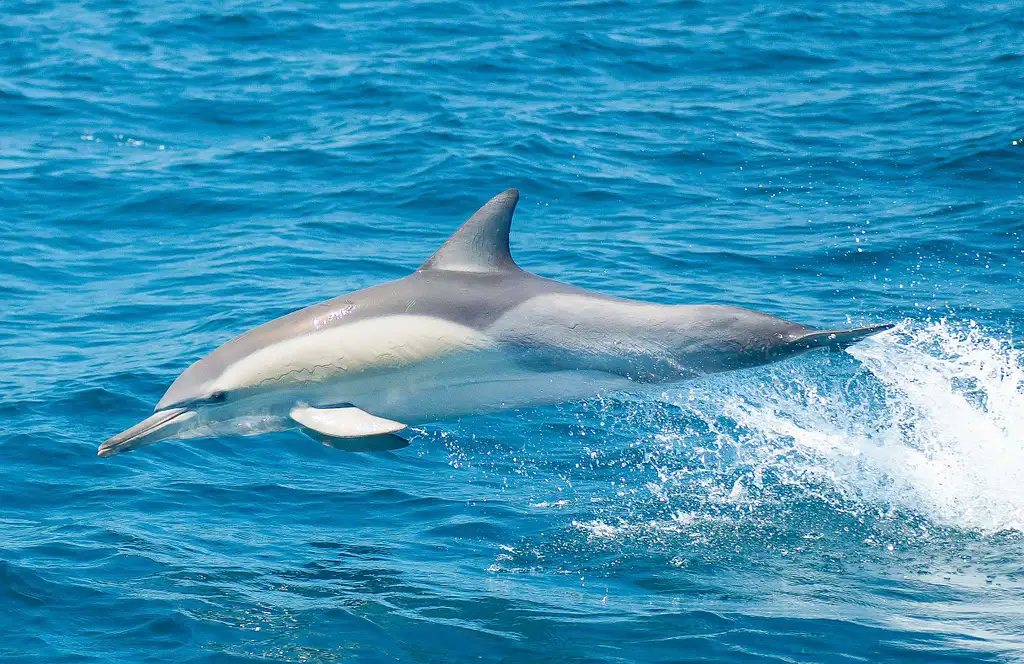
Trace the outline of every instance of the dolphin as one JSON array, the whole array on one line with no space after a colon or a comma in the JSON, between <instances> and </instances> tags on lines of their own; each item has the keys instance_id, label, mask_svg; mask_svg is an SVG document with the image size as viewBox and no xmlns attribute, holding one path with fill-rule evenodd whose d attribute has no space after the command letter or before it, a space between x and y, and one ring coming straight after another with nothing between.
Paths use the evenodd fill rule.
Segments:
<instances>
[{"instance_id":1,"label":"dolphin","mask_svg":"<svg viewBox=\"0 0 1024 664\"><path fill-rule=\"evenodd\" d=\"M411 425L577 399L654 384L663 385L703 375L766 364L819 348L839 349L893 326L886 324L850 329L820 330L744 308L719 305L665 305L605 295L534 275L520 268L510 255L509 232L519 193L513 188L494 197L470 217L414 274L302 309L257 327L225 343L184 371L166 391L150 417L105 441L97 451L102 458L163 440L262 433L297 428L327 445L350 451L389 450L409 444L398 432Z\"/></svg>"}]
</instances>

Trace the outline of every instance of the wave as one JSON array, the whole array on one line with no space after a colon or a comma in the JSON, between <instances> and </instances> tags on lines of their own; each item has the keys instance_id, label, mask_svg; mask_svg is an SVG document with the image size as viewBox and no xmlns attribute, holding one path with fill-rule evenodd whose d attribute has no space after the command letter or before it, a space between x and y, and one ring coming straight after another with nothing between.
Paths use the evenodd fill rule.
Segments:
<instances>
[{"instance_id":1,"label":"wave","mask_svg":"<svg viewBox=\"0 0 1024 664\"><path fill-rule=\"evenodd\" d=\"M834 505L853 505L917 515L934 525L990 534L1008 530L1024 531L1024 352L974 323L963 325L944 320L920 323L907 319L891 332L853 347L848 351L859 363L837 373L814 371L812 362L773 371L764 382L733 382L711 405L691 396L685 407L698 413L715 436L717 453L736 477L724 498L735 501L763 499L764 477L771 476L776 484L823 496Z\"/></svg>"}]
</instances>

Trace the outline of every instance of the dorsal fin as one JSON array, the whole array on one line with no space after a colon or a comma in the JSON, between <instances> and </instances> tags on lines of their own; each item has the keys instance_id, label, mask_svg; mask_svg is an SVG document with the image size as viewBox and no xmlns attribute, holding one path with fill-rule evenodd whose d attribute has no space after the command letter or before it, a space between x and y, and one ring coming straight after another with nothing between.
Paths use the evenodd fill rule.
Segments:
<instances>
[{"instance_id":1,"label":"dorsal fin","mask_svg":"<svg viewBox=\"0 0 1024 664\"><path fill-rule=\"evenodd\" d=\"M491 199L465 222L422 266L420 270L449 270L469 272L497 272L518 268L510 255L509 236L512 217L520 195L516 189L509 189Z\"/></svg>"}]
</instances>

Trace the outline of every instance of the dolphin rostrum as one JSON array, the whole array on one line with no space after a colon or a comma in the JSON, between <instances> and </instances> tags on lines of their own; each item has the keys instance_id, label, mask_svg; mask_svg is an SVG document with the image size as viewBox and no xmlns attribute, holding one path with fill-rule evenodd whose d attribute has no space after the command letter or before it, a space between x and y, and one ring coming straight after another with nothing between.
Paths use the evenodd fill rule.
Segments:
<instances>
[{"instance_id":1,"label":"dolphin rostrum","mask_svg":"<svg viewBox=\"0 0 1024 664\"><path fill-rule=\"evenodd\" d=\"M537 276L521 269L510 256L509 231L519 192L509 189L490 200L412 275L314 305L262 325L222 345L179 375L158 403L153 415L101 444L97 453L104 457L163 440L219 435L247 435L297 428L328 445L354 451L394 449L408 443L394 433L414 424L576 399L651 383L666 384L697 376L770 363L817 348L841 348L893 326L887 324L853 329L823 331L743 308L717 305L664 305L612 297Z\"/></svg>"}]
</instances>

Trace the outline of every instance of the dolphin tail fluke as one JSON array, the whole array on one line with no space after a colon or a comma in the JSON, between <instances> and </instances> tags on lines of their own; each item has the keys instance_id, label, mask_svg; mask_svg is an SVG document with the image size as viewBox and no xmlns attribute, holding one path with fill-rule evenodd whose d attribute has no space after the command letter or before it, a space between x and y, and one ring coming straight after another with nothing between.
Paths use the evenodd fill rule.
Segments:
<instances>
[{"instance_id":1,"label":"dolphin tail fluke","mask_svg":"<svg viewBox=\"0 0 1024 664\"><path fill-rule=\"evenodd\" d=\"M809 332L795 339L794 344L807 349L826 348L830 350L842 350L870 336L893 328L894 324L888 323L857 328L841 330L826 330Z\"/></svg>"}]
</instances>

